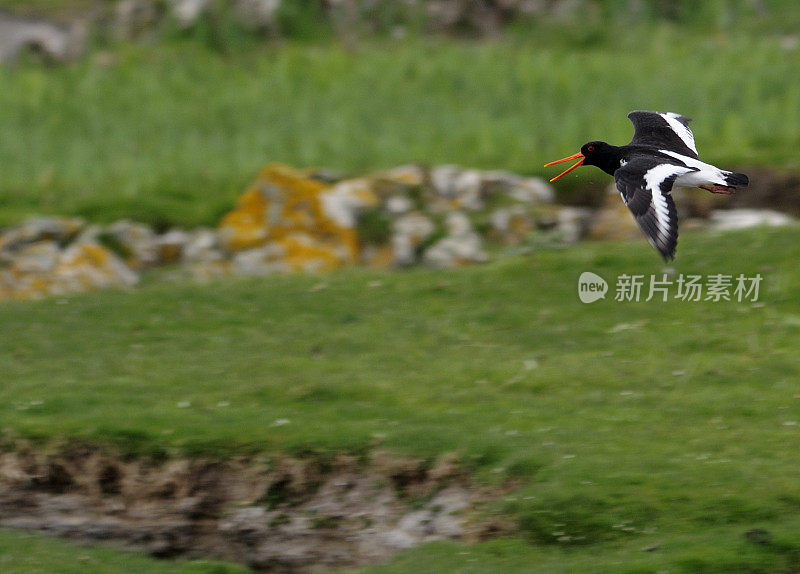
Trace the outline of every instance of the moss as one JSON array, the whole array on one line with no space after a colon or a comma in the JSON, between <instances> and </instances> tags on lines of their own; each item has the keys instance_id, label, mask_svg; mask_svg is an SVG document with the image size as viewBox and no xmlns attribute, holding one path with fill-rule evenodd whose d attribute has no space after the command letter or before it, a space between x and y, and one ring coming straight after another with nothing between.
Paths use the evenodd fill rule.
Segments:
<instances>
[{"instance_id":1,"label":"moss","mask_svg":"<svg viewBox=\"0 0 800 574\"><path fill-rule=\"evenodd\" d=\"M359 238L362 244L373 245L382 245L386 244L390 241L392 234L392 221L382 206L378 206L365 211L359 216L357 223L357 230Z\"/></svg>"},{"instance_id":2,"label":"moss","mask_svg":"<svg viewBox=\"0 0 800 574\"><path fill-rule=\"evenodd\" d=\"M126 260L134 254L129 247L119 239L117 235L107 232L103 232L97 235L97 239L98 243L112 252L121 258Z\"/></svg>"}]
</instances>

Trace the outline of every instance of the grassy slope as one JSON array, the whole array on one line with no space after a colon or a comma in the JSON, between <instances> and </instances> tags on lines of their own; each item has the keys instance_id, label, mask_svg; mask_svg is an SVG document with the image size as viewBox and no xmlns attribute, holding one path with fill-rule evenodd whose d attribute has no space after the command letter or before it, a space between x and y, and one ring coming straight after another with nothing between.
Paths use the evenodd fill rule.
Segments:
<instances>
[{"instance_id":1,"label":"grassy slope","mask_svg":"<svg viewBox=\"0 0 800 574\"><path fill-rule=\"evenodd\" d=\"M0 72L0 223L10 223L31 212L76 213L104 221L119 217L193 225L214 222L265 162L276 160L358 172L416 161L428 163L455 162L477 167L543 174L542 163L574 152L581 143L597 137L624 144L632 132L625 115L632 109L675 110L696 118L693 128L705 159L725 165L758 164L798 167L796 151L800 145L800 49L783 49L780 36L682 33L668 26L633 27L623 35L585 39L586 45L575 48L585 31L561 39L550 31L485 43L423 41L365 43L354 53L335 46L289 45L220 56L192 42L115 48L109 66L95 56L62 69L28 64ZM587 170L569 181L598 177Z\"/></svg>"},{"instance_id":2,"label":"grassy slope","mask_svg":"<svg viewBox=\"0 0 800 574\"><path fill-rule=\"evenodd\" d=\"M241 574L250 571L243 567L216 562L200 561L180 561L176 562L160 561L128 552L122 552L106 547L78 546L67 542L14 531L0 530L0 570L5 574L104 574Z\"/></svg>"},{"instance_id":3,"label":"grassy slope","mask_svg":"<svg viewBox=\"0 0 800 574\"><path fill-rule=\"evenodd\" d=\"M0 306L6 338L0 339L2 427L5 436L50 441L71 437L112 444L132 452L168 451L222 455L254 450L308 452L344 449L359 452L373 444L425 457L456 451L481 480L521 479L523 487L493 508L518 522L520 538L467 548L444 544L407 553L384 571L528 571L538 563L542 572L601 571L769 572L800 563L800 545L792 534L800 524L800 489L795 474L800 435L796 341L800 330L800 274L795 263L800 229L709 236L684 233L676 270L683 273L764 275L761 303L616 302L610 299L586 307L576 299L576 276L591 269L611 281L621 273L661 273L660 264L646 243L595 244L531 255L453 272L378 273L355 271L326 276L240 280L204 285L151 283L132 293L113 292ZM772 543L755 546L742 536L752 528L768 529ZM660 545L652 554L640 551L648 545Z\"/></svg>"}]
</instances>

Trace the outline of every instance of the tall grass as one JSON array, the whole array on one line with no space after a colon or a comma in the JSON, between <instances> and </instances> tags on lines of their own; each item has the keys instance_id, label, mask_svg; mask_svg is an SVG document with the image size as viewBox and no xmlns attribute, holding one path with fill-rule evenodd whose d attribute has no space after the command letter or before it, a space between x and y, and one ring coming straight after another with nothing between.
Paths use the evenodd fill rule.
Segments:
<instances>
[{"instance_id":1,"label":"tall grass","mask_svg":"<svg viewBox=\"0 0 800 574\"><path fill-rule=\"evenodd\" d=\"M347 172L360 172L410 162L451 162L541 175L543 162L571 153L590 138L626 143L632 130L625 113L633 109L674 110L696 118L693 126L703 158L724 164L761 164L797 167L800 130L800 50L787 48L778 37L705 36L680 32L668 26L634 30L576 50L514 35L503 41L480 43L441 41L373 42L350 52L337 44L268 47L224 57L191 41L158 46L125 46L60 69L26 65L0 72L0 222L11 222L31 212L73 213L104 220L123 216L152 221L193 225L213 222L265 162L279 160L303 166L324 166ZM598 176L584 171L575 181Z\"/></svg>"}]
</instances>

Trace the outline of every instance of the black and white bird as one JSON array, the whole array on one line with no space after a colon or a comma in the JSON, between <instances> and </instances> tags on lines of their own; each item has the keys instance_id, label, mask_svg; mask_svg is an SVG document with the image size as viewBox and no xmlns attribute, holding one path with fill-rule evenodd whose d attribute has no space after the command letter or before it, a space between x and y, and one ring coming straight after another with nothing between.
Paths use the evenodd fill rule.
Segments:
<instances>
[{"instance_id":1,"label":"black and white bird","mask_svg":"<svg viewBox=\"0 0 800 574\"><path fill-rule=\"evenodd\" d=\"M678 233L677 213L671 194L672 187L698 187L714 193L731 194L739 187L746 187L749 182L747 175L723 170L699 160L693 134L687 125L691 119L678 114L643 111L633 111L627 115L634 126L634 135L629 145L615 146L602 141L591 141L582 146L579 153L548 163L545 167L575 159L579 161L549 181L554 181L582 165L593 165L613 176L623 200L633 214L639 226L665 260L674 258Z\"/></svg>"}]
</instances>

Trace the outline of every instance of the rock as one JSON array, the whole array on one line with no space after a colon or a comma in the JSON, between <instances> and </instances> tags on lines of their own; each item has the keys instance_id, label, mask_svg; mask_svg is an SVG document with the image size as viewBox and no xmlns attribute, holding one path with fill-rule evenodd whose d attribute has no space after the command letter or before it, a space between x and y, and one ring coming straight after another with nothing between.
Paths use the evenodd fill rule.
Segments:
<instances>
[{"instance_id":1,"label":"rock","mask_svg":"<svg viewBox=\"0 0 800 574\"><path fill-rule=\"evenodd\" d=\"M338 245L322 241L310 234L299 232L295 232L287 235L277 243L285 249L285 262L292 271L315 272L330 271L339 267L344 263L352 263L350 245Z\"/></svg>"},{"instance_id":2,"label":"rock","mask_svg":"<svg viewBox=\"0 0 800 574\"><path fill-rule=\"evenodd\" d=\"M443 165L432 168L430 172L431 183L434 190L445 202L445 206L454 209L465 209L471 211L476 211L482 209L484 205L483 196L483 180L480 172L476 170L466 169L453 165Z\"/></svg>"},{"instance_id":3,"label":"rock","mask_svg":"<svg viewBox=\"0 0 800 574\"><path fill-rule=\"evenodd\" d=\"M586 237L590 227L593 213L589 208L584 208L568 206L561 208L558 212L555 232L557 240L564 243L575 243ZM629 213L629 218L632 219Z\"/></svg>"},{"instance_id":4,"label":"rock","mask_svg":"<svg viewBox=\"0 0 800 574\"><path fill-rule=\"evenodd\" d=\"M554 189L543 179L536 177L525 178L513 173L502 171L491 171L483 173L483 182L488 194L506 194L514 200L527 204L552 203L555 198Z\"/></svg>"},{"instance_id":5,"label":"rock","mask_svg":"<svg viewBox=\"0 0 800 574\"><path fill-rule=\"evenodd\" d=\"M721 210L712 211L710 219L711 227L717 230L721 230L744 229L757 226L780 226L792 224L797 220L786 214L770 210L741 208L743 209Z\"/></svg>"},{"instance_id":6,"label":"rock","mask_svg":"<svg viewBox=\"0 0 800 574\"><path fill-rule=\"evenodd\" d=\"M159 16L158 11L153 1L149 0L121 0L114 5L113 25L113 32L120 39L126 40L135 38L146 33L154 28L158 20Z\"/></svg>"},{"instance_id":7,"label":"rock","mask_svg":"<svg viewBox=\"0 0 800 574\"><path fill-rule=\"evenodd\" d=\"M555 200L555 190L544 179L535 177L521 179L517 184L512 186L509 190L509 195L513 198L526 203L553 203Z\"/></svg>"},{"instance_id":8,"label":"rock","mask_svg":"<svg viewBox=\"0 0 800 574\"><path fill-rule=\"evenodd\" d=\"M367 208L377 205L378 199L372 190L372 182L365 178L342 181L334 185L333 188L320 194L321 206L326 216L342 228L355 229L358 214Z\"/></svg>"},{"instance_id":9,"label":"rock","mask_svg":"<svg viewBox=\"0 0 800 574\"><path fill-rule=\"evenodd\" d=\"M283 165L273 164L265 167L252 187L240 198L236 209L223 217L218 231L222 247L232 253L273 243L280 245L285 249L286 264L293 270L327 270L357 262L359 258L359 245L355 225L358 212L366 207L378 203L366 180L350 180L333 185L311 178L305 173Z\"/></svg>"},{"instance_id":10,"label":"rock","mask_svg":"<svg viewBox=\"0 0 800 574\"><path fill-rule=\"evenodd\" d=\"M285 260L286 254L286 247L273 243L264 246L243 251L235 254L233 261L233 270L236 274L245 275L271 275L277 273L288 273L291 269Z\"/></svg>"},{"instance_id":11,"label":"rock","mask_svg":"<svg viewBox=\"0 0 800 574\"><path fill-rule=\"evenodd\" d=\"M48 22L22 19L3 12L0 15L0 63L15 62L21 53L25 50L33 50L54 61L66 61L78 57L85 51L86 35L86 27L78 21L68 30Z\"/></svg>"},{"instance_id":12,"label":"rock","mask_svg":"<svg viewBox=\"0 0 800 574\"><path fill-rule=\"evenodd\" d=\"M236 209L224 216L220 224L219 235L221 246L229 252L234 252L262 245L268 237L267 216L268 200L263 190L256 188L252 188L244 193L238 200Z\"/></svg>"},{"instance_id":13,"label":"rock","mask_svg":"<svg viewBox=\"0 0 800 574\"><path fill-rule=\"evenodd\" d=\"M595 214L589 226L588 237L592 239L604 240L637 239L643 235L632 214L621 198L616 186L612 184L608 188L601 207Z\"/></svg>"},{"instance_id":14,"label":"rock","mask_svg":"<svg viewBox=\"0 0 800 574\"><path fill-rule=\"evenodd\" d=\"M277 31L277 24L276 19L278 11L282 5L282 0L236 0L235 9L239 20L248 27L259 30L270 30Z\"/></svg>"},{"instance_id":15,"label":"rock","mask_svg":"<svg viewBox=\"0 0 800 574\"><path fill-rule=\"evenodd\" d=\"M460 212L453 212L447 215L446 224L449 235L435 243L424 252L423 257L424 262L430 267L443 269L457 267L468 263L485 261L489 258L483 249L483 243L479 235L472 230L471 224L466 215Z\"/></svg>"},{"instance_id":16,"label":"rock","mask_svg":"<svg viewBox=\"0 0 800 574\"><path fill-rule=\"evenodd\" d=\"M140 268L152 266L160 262L159 255L159 247L156 234L151 227L140 223L136 223L126 220L122 220L112 224L101 234L104 239L110 240L121 249L120 255L125 258L126 262L133 267Z\"/></svg>"},{"instance_id":17,"label":"rock","mask_svg":"<svg viewBox=\"0 0 800 574\"><path fill-rule=\"evenodd\" d=\"M386 200L386 209L390 216L397 216L410 212L414 207L414 202L406 196L402 195L393 195Z\"/></svg>"},{"instance_id":18,"label":"rock","mask_svg":"<svg viewBox=\"0 0 800 574\"><path fill-rule=\"evenodd\" d=\"M77 241L69 246L61 253L57 267L54 271L53 284L50 291L54 293L78 292L90 289L114 286L133 286L138 282L139 276L123 262L120 258L107 248L96 242L90 241Z\"/></svg>"},{"instance_id":19,"label":"rock","mask_svg":"<svg viewBox=\"0 0 800 574\"><path fill-rule=\"evenodd\" d=\"M375 179L408 187L419 187L424 185L426 177L425 172L421 167L417 165L410 164L408 165L400 166L380 173L375 176Z\"/></svg>"},{"instance_id":20,"label":"rock","mask_svg":"<svg viewBox=\"0 0 800 574\"><path fill-rule=\"evenodd\" d=\"M0 253L15 250L27 244L43 240L51 240L61 244L68 242L85 229L85 222L79 218L57 217L32 217L25 220L22 224L11 229L0 235Z\"/></svg>"},{"instance_id":21,"label":"rock","mask_svg":"<svg viewBox=\"0 0 800 574\"><path fill-rule=\"evenodd\" d=\"M182 261L191 263L196 262L218 261L224 257L218 236L216 232L209 229L201 228L188 235L187 239L182 252Z\"/></svg>"},{"instance_id":22,"label":"rock","mask_svg":"<svg viewBox=\"0 0 800 574\"><path fill-rule=\"evenodd\" d=\"M49 240L44 240L33 243L27 244L15 252L10 266L13 271L20 274L43 274L48 273L54 270L58 263L61 250L59 246L55 241Z\"/></svg>"},{"instance_id":23,"label":"rock","mask_svg":"<svg viewBox=\"0 0 800 574\"><path fill-rule=\"evenodd\" d=\"M159 236L155 240L155 249L157 257L157 261L161 264L170 264L179 262L182 258L184 250L187 246L190 240L190 235L184 231L177 229L173 229Z\"/></svg>"},{"instance_id":24,"label":"rock","mask_svg":"<svg viewBox=\"0 0 800 574\"><path fill-rule=\"evenodd\" d=\"M168 4L172 15L181 27L185 28L189 28L196 24L199 18L210 8L211 0L168 0Z\"/></svg>"},{"instance_id":25,"label":"rock","mask_svg":"<svg viewBox=\"0 0 800 574\"><path fill-rule=\"evenodd\" d=\"M404 215L397 219L393 224L392 247L395 264L401 266L411 265L416 262L419 248L435 231L435 225L430 218L418 212L413 212Z\"/></svg>"},{"instance_id":26,"label":"rock","mask_svg":"<svg viewBox=\"0 0 800 574\"><path fill-rule=\"evenodd\" d=\"M490 215L490 222L493 238L507 245L514 245L520 243L532 232L535 227L535 222L532 216L524 206L520 205L498 208Z\"/></svg>"}]
</instances>

